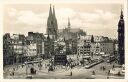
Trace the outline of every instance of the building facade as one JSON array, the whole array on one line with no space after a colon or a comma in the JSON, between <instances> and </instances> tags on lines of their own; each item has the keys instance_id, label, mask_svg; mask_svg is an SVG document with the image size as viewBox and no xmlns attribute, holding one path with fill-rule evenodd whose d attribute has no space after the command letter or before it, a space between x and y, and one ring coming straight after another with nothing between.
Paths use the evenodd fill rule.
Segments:
<instances>
[{"instance_id":1,"label":"building facade","mask_svg":"<svg viewBox=\"0 0 128 82\"><path fill-rule=\"evenodd\" d=\"M59 39L60 37L64 39L64 41L66 44L66 54L77 54L77 45L78 43L77 42L80 35L86 36L84 35L86 35L86 31L85 33L82 29L76 28L71 28L71 24L69 18L68 21L67 28L63 29L59 29L58 35Z\"/></svg>"},{"instance_id":2,"label":"building facade","mask_svg":"<svg viewBox=\"0 0 128 82\"><path fill-rule=\"evenodd\" d=\"M20 34L13 34L12 36L8 33L4 35L3 38L3 57L4 65L12 64L17 63L23 63L24 61L25 56L24 58L25 51L25 44L26 46L25 41L25 36Z\"/></svg>"},{"instance_id":3,"label":"building facade","mask_svg":"<svg viewBox=\"0 0 128 82\"><path fill-rule=\"evenodd\" d=\"M15 63L23 63L24 61L25 55L24 57L25 51L25 47L26 43L25 42L26 40L24 35L18 34L13 34L11 37L13 48L15 57L15 61L14 59Z\"/></svg>"},{"instance_id":4,"label":"building facade","mask_svg":"<svg viewBox=\"0 0 128 82\"><path fill-rule=\"evenodd\" d=\"M46 38L44 42L44 51L45 55L44 53L44 58L50 58L55 55L54 51L55 53L54 49L55 51L54 46L54 40L51 36L50 38L50 35L47 35L45 36Z\"/></svg>"},{"instance_id":5,"label":"building facade","mask_svg":"<svg viewBox=\"0 0 128 82\"><path fill-rule=\"evenodd\" d=\"M86 36L81 36L78 42L77 54L79 55L83 55L92 56L92 57L97 55L102 56L102 55L106 55L111 56L109 55L114 55L114 43L105 37L101 36L98 36L88 35Z\"/></svg>"},{"instance_id":6,"label":"building facade","mask_svg":"<svg viewBox=\"0 0 128 82\"><path fill-rule=\"evenodd\" d=\"M50 3L49 17L48 15L47 24L47 35L51 36L52 38L52 39L56 40L58 36L58 29L57 18L56 20L54 5L52 10L51 5Z\"/></svg>"},{"instance_id":7,"label":"building facade","mask_svg":"<svg viewBox=\"0 0 128 82\"><path fill-rule=\"evenodd\" d=\"M5 33L7 34L4 34L3 39L3 65L7 65L15 63L14 62L14 51L12 43L11 37L9 33Z\"/></svg>"},{"instance_id":8,"label":"building facade","mask_svg":"<svg viewBox=\"0 0 128 82\"><path fill-rule=\"evenodd\" d=\"M30 60L35 57L37 57L37 44L33 42L27 42L26 48L26 52L25 57L27 57L27 59L31 59Z\"/></svg>"},{"instance_id":9,"label":"building facade","mask_svg":"<svg viewBox=\"0 0 128 82\"><path fill-rule=\"evenodd\" d=\"M44 42L45 38L43 34L42 33L38 33L28 32L28 36L26 37L27 39L27 47L26 45L27 51L28 53L26 54L30 57L37 57L35 58L39 57L42 57L44 54Z\"/></svg>"},{"instance_id":10,"label":"building facade","mask_svg":"<svg viewBox=\"0 0 128 82\"><path fill-rule=\"evenodd\" d=\"M92 48L93 54L99 55L97 54L101 55L100 54L104 55L102 54L106 55L104 54L109 55L114 55L114 44L115 43L111 42L107 41L109 42L100 42L96 43L95 41L92 45L93 45Z\"/></svg>"},{"instance_id":11,"label":"building facade","mask_svg":"<svg viewBox=\"0 0 128 82\"><path fill-rule=\"evenodd\" d=\"M90 55L91 57L92 53L92 46L94 45L91 45L95 42L94 41L93 35L89 35L85 36L81 36L78 42L78 44L77 48L78 46L77 50L77 54L80 55L85 55L89 56Z\"/></svg>"},{"instance_id":12,"label":"building facade","mask_svg":"<svg viewBox=\"0 0 128 82\"><path fill-rule=\"evenodd\" d=\"M125 26L124 28L125 25L124 24L123 11L121 9L120 21L119 19L118 28L118 48L119 60L119 64L124 64L125 58L125 53L124 55L125 51L124 43L125 39L124 32Z\"/></svg>"}]
</instances>

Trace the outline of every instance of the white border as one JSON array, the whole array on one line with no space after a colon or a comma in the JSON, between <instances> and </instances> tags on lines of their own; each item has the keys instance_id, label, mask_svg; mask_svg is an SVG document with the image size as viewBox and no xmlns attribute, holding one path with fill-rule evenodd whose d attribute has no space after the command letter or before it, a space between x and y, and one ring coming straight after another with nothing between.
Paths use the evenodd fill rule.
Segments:
<instances>
[{"instance_id":1,"label":"white border","mask_svg":"<svg viewBox=\"0 0 128 82\"><path fill-rule=\"evenodd\" d=\"M126 0L87 0L89 1L85 0L69 0L71 1L67 0L6 0L2 2L0 2L0 22L1 20L0 24L0 46L1 47L0 50L1 55L0 56L0 81L3 82L17 82L17 81L21 82L25 81L23 82L29 82L27 81L34 82L40 82L38 81L45 82L52 82L54 81L59 82L63 81L64 82L72 82L70 81L77 82L86 82L84 81L91 82L106 82L110 81L115 82L113 81L120 82L128 82L128 63L127 65L128 59L127 61L128 57L127 55L128 51L128 40L127 42L128 34L128 26L127 28L128 24L128 1ZM125 15L124 13L125 27L125 39L126 37L125 44L126 44L125 47L126 51L125 49L125 59L126 65L125 63L126 68L125 79L35 79L29 80L31 79L27 80L29 79L3 79L3 57L2 53L3 49L2 51L3 45L3 39L2 41L3 37L3 28L1 28L2 27L3 27L2 23L3 19L2 16L3 18L3 5L6 4L38 4L51 3L55 3L53 2L60 3L81 3L85 4L86 3L93 4L102 3L100 4L105 3L107 4L112 3L124 3L124 11Z\"/></svg>"}]
</instances>

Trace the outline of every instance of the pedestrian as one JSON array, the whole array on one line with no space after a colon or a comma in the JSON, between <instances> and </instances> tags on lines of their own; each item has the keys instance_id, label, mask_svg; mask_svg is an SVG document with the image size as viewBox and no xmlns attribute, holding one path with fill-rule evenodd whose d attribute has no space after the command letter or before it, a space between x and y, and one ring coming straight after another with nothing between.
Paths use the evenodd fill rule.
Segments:
<instances>
[{"instance_id":1,"label":"pedestrian","mask_svg":"<svg viewBox=\"0 0 128 82\"><path fill-rule=\"evenodd\" d=\"M100 67L100 70L102 70L102 67Z\"/></svg>"},{"instance_id":2,"label":"pedestrian","mask_svg":"<svg viewBox=\"0 0 128 82\"><path fill-rule=\"evenodd\" d=\"M36 70L35 69L34 74L36 74Z\"/></svg>"},{"instance_id":3,"label":"pedestrian","mask_svg":"<svg viewBox=\"0 0 128 82\"><path fill-rule=\"evenodd\" d=\"M113 64L113 69L115 67Z\"/></svg>"},{"instance_id":4,"label":"pedestrian","mask_svg":"<svg viewBox=\"0 0 128 82\"><path fill-rule=\"evenodd\" d=\"M105 68L103 65L103 70L104 72Z\"/></svg>"},{"instance_id":5,"label":"pedestrian","mask_svg":"<svg viewBox=\"0 0 128 82\"><path fill-rule=\"evenodd\" d=\"M108 70L108 75L110 75L110 70Z\"/></svg>"},{"instance_id":6,"label":"pedestrian","mask_svg":"<svg viewBox=\"0 0 128 82\"><path fill-rule=\"evenodd\" d=\"M105 70L106 70L105 66L104 69Z\"/></svg>"},{"instance_id":7,"label":"pedestrian","mask_svg":"<svg viewBox=\"0 0 128 82\"><path fill-rule=\"evenodd\" d=\"M117 75L120 76L121 75L120 70Z\"/></svg>"},{"instance_id":8,"label":"pedestrian","mask_svg":"<svg viewBox=\"0 0 128 82\"><path fill-rule=\"evenodd\" d=\"M13 71L15 71L15 68L13 68Z\"/></svg>"},{"instance_id":9,"label":"pedestrian","mask_svg":"<svg viewBox=\"0 0 128 82\"><path fill-rule=\"evenodd\" d=\"M12 76L14 76L14 70L12 73Z\"/></svg>"},{"instance_id":10,"label":"pedestrian","mask_svg":"<svg viewBox=\"0 0 128 82\"><path fill-rule=\"evenodd\" d=\"M48 74L50 70L49 69L48 67Z\"/></svg>"},{"instance_id":11,"label":"pedestrian","mask_svg":"<svg viewBox=\"0 0 128 82\"><path fill-rule=\"evenodd\" d=\"M11 71L10 73L9 73L11 77L12 75Z\"/></svg>"},{"instance_id":12,"label":"pedestrian","mask_svg":"<svg viewBox=\"0 0 128 82\"><path fill-rule=\"evenodd\" d=\"M95 71L92 71L92 75L95 75Z\"/></svg>"},{"instance_id":13,"label":"pedestrian","mask_svg":"<svg viewBox=\"0 0 128 82\"><path fill-rule=\"evenodd\" d=\"M109 79L109 76L107 76L107 79Z\"/></svg>"},{"instance_id":14,"label":"pedestrian","mask_svg":"<svg viewBox=\"0 0 128 82\"><path fill-rule=\"evenodd\" d=\"M70 76L72 76L72 70L70 73Z\"/></svg>"},{"instance_id":15,"label":"pedestrian","mask_svg":"<svg viewBox=\"0 0 128 82\"><path fill-rule=\"evenodd\" d=\"M71 70L73 66L71 64Z\"/></svg>"}]
</instances>

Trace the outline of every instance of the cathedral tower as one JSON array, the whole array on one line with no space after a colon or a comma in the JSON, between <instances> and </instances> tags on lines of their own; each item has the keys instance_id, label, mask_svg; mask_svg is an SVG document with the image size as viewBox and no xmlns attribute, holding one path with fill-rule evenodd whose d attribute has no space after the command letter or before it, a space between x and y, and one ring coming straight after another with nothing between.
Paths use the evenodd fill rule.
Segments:
<instances>
[{"instance_id":1,"label":"cathedral tower","mask_svg":"<svg viewBox=\"0 0 128 82\"><path fill-rule=\"evenodd\" d=\"M48 15L47 24L47 33L52 39L56 40L58 35L58 29L57 18L56 20L54 5L52 10L51 5L50 3L49 17Z\"/></svg>"},{"instance_id":2,"label":"cathedral tower","mask_svg":"<svg viewBox=\"0 0 128 82\"><path fill-rule=\"evenodd\" d=\"M119 64L124 64L125 58L124 54L125 52L124 42L125 38L124 33L124 28L125 30L124 24L123 11L121 9L120 21L119 19L118 28L118 48L119 60Z\"/></svg>"},{"instance_id":3,"label":"cathedral tower","mask_svg":"<svg viewBox=\"0 0 128 82\"><path fill-rule=\"evenodd\" d=\"M70 29L71 28L70 19L68 17L68 28Z\"/></svg>"}]
</instances>

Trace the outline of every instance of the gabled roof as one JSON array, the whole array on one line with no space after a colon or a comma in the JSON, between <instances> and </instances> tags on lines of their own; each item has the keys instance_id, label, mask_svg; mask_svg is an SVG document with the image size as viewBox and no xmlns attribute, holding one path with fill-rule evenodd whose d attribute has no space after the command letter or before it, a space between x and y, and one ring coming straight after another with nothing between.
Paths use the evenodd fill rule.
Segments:
<instances>
[{"instance_id":1,"label":"gabled roof","mask_svg":"<svg viewBox=\"0 0 128 82\"><path fill-rule=\"evenodd\" d=\"M75 33L81 31L81 29L79 28L70 28L70 32ZM60 33L69 28L64 28L66 29L58 29L59 34Z\"/></svg>"}]
</instances>

